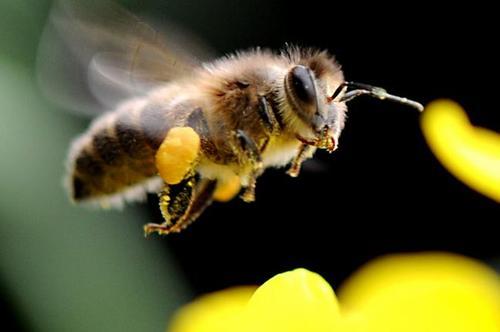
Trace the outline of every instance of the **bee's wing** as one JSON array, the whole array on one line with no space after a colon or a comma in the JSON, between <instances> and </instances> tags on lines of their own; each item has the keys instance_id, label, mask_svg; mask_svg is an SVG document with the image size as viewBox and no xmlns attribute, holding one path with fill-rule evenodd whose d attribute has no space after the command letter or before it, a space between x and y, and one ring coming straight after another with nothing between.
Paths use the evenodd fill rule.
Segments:
<instances>
[{"instance_id":1,"label":"bee's wing","mask_svg":"<svg viewBox=\"0 0 500 332\"><path fill-rule=\"evenodd\" d=\"M44 93L56 103L68 109L93 115L104 110L112 109L117 103L133 96L142 95L156 85L188 75L207 58L209 52L191 37L187 37L177 29L170 28L168 33L161 33L114 3L105 0L93 1L61 0L56 2L50 14L48 24L44 32L40 43L37 66L39 83Z\"/></svg>"}]
</instances>

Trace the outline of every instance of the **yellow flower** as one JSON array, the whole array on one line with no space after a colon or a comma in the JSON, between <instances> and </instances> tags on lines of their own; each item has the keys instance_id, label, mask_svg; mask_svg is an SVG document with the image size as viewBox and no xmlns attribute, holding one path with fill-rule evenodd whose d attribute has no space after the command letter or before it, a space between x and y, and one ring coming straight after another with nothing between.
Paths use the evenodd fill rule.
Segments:
<instances>
[{"instance_id":1,"label":"yellow flower","mask_svg":"<svg viewBox=\"0 0 500 332\"><path fill-rule=\"evenodd\" d=\"M422 114L421 125L424 135L432 151L444 166L455 176L470 187L495 200L500 203L500 134L486 129L472 126L462 108L454 102L446 100L438 100L428 105Z\"/></svg>"},{"instance_id":2,"label":"yellow flower","mask_svg":"<svg viewBox=\"0 0 500 332\"><path fill-rule=\"evenodd\" d=\"M236 287L215 293L203 296L180 310L176 315L173 321L170 325L169 330L177 332L233 332L240 324L240 316L257 287L245 286L241 287Z\"/></svg>"},{"instance_id":3,"label":"yellow flower","mask_svg":"<svg viewBox=\"0 0 500 332\"><path fill-rule=\"evenodd\" d=\"M280 274L270 279L254 293L245 310L245 331L274 332L284 331L291 332L299 332L310 331L319 332L336 331L340 320L340 313L336 297L330 285L319 275L304 269L296 269L296 270Z\"/></svg>"},{"instance_id":4,"label":"yellow flower","mask_svg":"<svg viewBox=\"0 0 500 332\"><path fill-rule=\"evenodd\" d=\"M500 332L500 278L494 271L478 262L456 255L432 253L423 254L387 256L368 264L348 280L339 291L339 298L346 316L351 313L361 317L365 332Z\"/></svg>"},{"instance_id":5,"label":"yellow flower","mask_svg":"<svg viewBox=\"0 0 500 332\"><path fill-rule=\"evenodd\" d=\"M429 254L400 255L381 258L369 264L351 277L339 291L340 307L332 289L322 277L305 269L299 269L277 275L258 288L235 288L205 296L180 310L167 331L174 332L318 332L495 332L500 332L500 278L494 271L475 261L454 254Z\"/></svg>"}]
</instances>

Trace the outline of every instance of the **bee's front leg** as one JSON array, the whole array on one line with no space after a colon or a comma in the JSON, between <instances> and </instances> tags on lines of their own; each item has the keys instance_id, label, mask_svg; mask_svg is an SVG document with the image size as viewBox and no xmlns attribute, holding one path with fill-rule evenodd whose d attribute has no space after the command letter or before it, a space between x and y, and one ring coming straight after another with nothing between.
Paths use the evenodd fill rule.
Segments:
<instances>
[{"instance_id":1,"label":"bee's front leg","mask_svg":"<svg viewBox=\"0 0 500 332\"><path fill-rule=\"evenodd\" d=\"M302 143L299 147L297 154L294 158L290 167L286 173L292 177L296 177L299 175L301 167L302 162L311 157L312 153L314 153L315 147L312 146L307 144Z\"/></svg>"},{"instance_id":2,"label":"bee's front leg","mask_svg":"<svg viewBox=\"0 0 500 332\"><path fill-rule=\"evenodd\" d=\"M243 193L240 197L246 202L251 202L255 200L255 195L256 179L262 174L263 170L263 165L261 156L260 151L256 143L245 131L241 130L237 130L235 133L235 137L238 143L238 147L236 150L242 151L244 155L246 161L250 163L251 167L251 172L249 176L248 184Z\"/></svg>"},{"instance_id":3,"label":"bee's front leg","mask_svg":"<svg viewBox=\"0 0 500 332\"><path fill-rule=\"evenodd\" d=\"M319 134L317 138L312 139L308 139L296 134L296 137L301 143L298 150L297 154L293 160L290 168L287 172L290 176L295 177L299 176L300 169L302 162L309 158L313 155L317 148L324 149L331 153L336 149L336 144L335 139L329 127L325 126Z\"/></svg>"}]
</instances>

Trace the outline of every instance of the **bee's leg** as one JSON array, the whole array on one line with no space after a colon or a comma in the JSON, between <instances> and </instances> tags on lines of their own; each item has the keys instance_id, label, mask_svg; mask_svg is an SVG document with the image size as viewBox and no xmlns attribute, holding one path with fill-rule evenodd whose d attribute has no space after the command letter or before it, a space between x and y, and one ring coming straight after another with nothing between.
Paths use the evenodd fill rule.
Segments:
<instances>
[{"instance_id":1,"label":"bee's leg","mask_svg":"<svg viewBox=\"0 0 500 332\"><path fill-rule=\"evenodd\" d=\"M261 157L259 149L257 145L254 140L250 138L250 136L241 130L237 130L236 135L240 148L244 153L247 159L250 163L252 168L251 172L249 176L248 184L243 193L240 197L246 202L251 202L255 200L255 191L256 181L257 177L261 175L263 170L263 166Z\"/></svg>"},{"instance_id":2,"label":"bee's leg","mask_svg":"<svg viewBox=\"0 0 500 332\"><path fill-rule=\"evenodd\" d=\"M152 233L156 232L161 235L180 232L195 220L212 201L212 195L215 189L216 181L204 179L197 183L195 175L191 175L178 184L174 185L166 185L159 194L159 202L160 210L165 221L161 224L157 224L151 223L144 226L144 231L146 236Z\"/></svg>"},{"instance_id":3,"label":"bee's leg","mask_svg":"<svg viewBox=\"0 0 500 332\"><path fill-rule=\"evenodd\" d=\"M190 176L199 160L201 139L198 134L190 127L173 127L168 133L158 149L155 158L155 164L159 174L166 184L173 185L178 184Z\"/></svg>"},{"instance_id":4,"label":"bee's leg","mask_svg":"<svg viewBox=\"0 0 500 332\"><path fill-rule=\"evenodd\" d=\"M195 180L194 174L193 176L188 177L176 185L171 185L165 184L161 192L158 194L159 198L159 207L164 220L163 224L157 224L151 223L144 226L145 235L148 235L154 232L161 234L167 234L176 231L176 227L177 223L187 210L194 194Z\"/></svg>"},{"instance_id":5,"label":"bee's leg","mask_svg":"<svg viewBox=\"0 0 500 332\"><path fill-rule=\"evenodd\" d=\"M143 227L146 235L155 232L162 234L167 234L181 231L197 218L201 213L212 201L212 195L215 189L215 181L207 180L201 180L198 184L194 170L199 157L200 145L199 135L190 127L174 127L168 133L158 150L156 156L156 166L165 184L159 195L160 210L165 221L161 224L148 224Z\"/></svg>"},{"instance_id":6,"label":"bee's leg","mask_svg":"<svg viewBox=\"0 0 500 332\"><path fill-rule=\"evenodd\" d=\"M268 135L276 135L281 130L281 126L276 117L268 101L264 96L260 96L259 99L258 113L265 129Z\"/></svg>"},{"instance_id":7,"label":"bee's leg","mask_svg":"<svg viewBox=\"0 0 500 332\"><path fill-rule=\"evenodd\" d=\"M298 152L294 159L293 159L291 167L288 169L287 174L291 176L292 177L296 177L299 175L302 162L304 161L311 156L311 153L314 152L314 147L303 143L303 144L300 145Z\"/></svg>"}]
</instances>

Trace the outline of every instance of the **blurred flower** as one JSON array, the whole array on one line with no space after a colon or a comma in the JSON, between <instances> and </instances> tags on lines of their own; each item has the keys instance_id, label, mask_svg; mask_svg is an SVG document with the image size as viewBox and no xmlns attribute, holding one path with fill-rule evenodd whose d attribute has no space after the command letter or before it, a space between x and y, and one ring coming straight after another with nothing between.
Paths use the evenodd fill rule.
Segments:
<instances>
[{"instance_id":1,"label":"blurred flower","mask_svg":"<svg viewBox=\"0 0 500 332\"><path fill-rule=\"evenodd\" d=\"M454 102L446 100L438 100L428 105L422 115L421 125L425 137L432 151L444 166L454 175L470 187L495 200L500 203L500 134L486 129L472 126L462 108Z\"/></svg>"},{"instance_id":2,"label":"blurred flower","mask_svg":"<svg viewBox=\"0 0 500 332\"><path fill-rule=\"evenodd\" d=\"M322 277L303 268L277 275L258 288L235 288L205 296L181 309L170 326L169 332L302 332L306 331L367 332L500 332L500 279L496 273L480 263L460 256L436 253L432 254L398 255L381 258L369 264L351 277L339 291L340 308L332 288Z\"/></svg>"},{"instance_id":3,"label":"blurred flower","mask_svg":"<svg viewBox=\"0 0 500 332\"><path fill-rule=\"evenodd\" d=\"M330 285L319 275L304 269L297 269L292 271L279 274L269 280L256 290L245 309L244 321L245 327L244 331L277 332L283 331L292 332L302 332L306 331L317 332L337 331L340 320L340 313L336 297Z\"/></svg>"},{"instance_id":4,"label":"blurred flower","mask_svg":"<svg viewBox=\"0 0 500 332\"><path fill-rule=\"evenodd\" d=\"M203 296L198 299L194 302L184 307L178 312L170 326L168 331L179 332L230 332L239 331L241 315L248 302L255 291L256 287L246 286L241 287L236 287Z\"/></svg>"},{"instance_id":5,"label":"blurred flower","mask_svg":"<svg viewBox=\"0 0 500 332\"><path fill-rule=\"evenodd\" d=\"M349 279L338 292L345 317L352 315L359 318L363 331L378 332L500 332L500 278L493 270L478 262L458 255L433 253L402 255L387 256L369 263Z\"/></svg>"},{"instance_id":6,"label":"blurred flower","mask_svg":"<svg viewBox=\"0 0 500 332\"><path fill-rule=\"evenodd\" d=\"M304 269L297 269L292 271L276 275L257 289L253 288L234 288L204 296L180 310L170 326L169 331L174 332L256 332L275 332L334 331L340 319L340 315L335 295L329 284L319 275Z\"/></svg>"}]
</instances>

